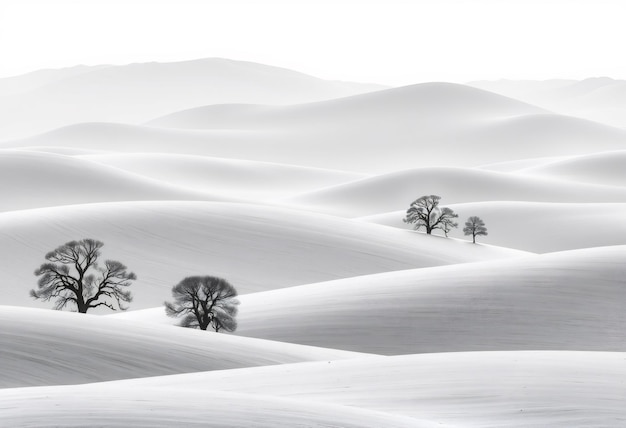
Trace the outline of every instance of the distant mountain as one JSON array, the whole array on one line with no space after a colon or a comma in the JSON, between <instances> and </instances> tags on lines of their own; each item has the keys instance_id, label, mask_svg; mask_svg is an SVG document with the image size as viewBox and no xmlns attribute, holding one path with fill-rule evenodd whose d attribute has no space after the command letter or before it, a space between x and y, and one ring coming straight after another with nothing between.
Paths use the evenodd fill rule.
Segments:
<instances>
[{"instance_id":1,"label":"distant mountain","mask_svg":"<svg viewBox=\"0 0 626 428\"><path fill-rule=\"evenodd\" d=\"M514 98L537 105L556 112L579 117L622 128L626 128L626 81L613 79L608 77L597 77L579 81L573 80L549 80L543 81L521 80L475 81L467 84L471 86Z\"/></svg>"},{"instance_id":2,"label":"distant mountain","mask_svg":"<svg viewBox=\"0 0 626 428\"><path fill-rule=\"evenodd\" d=\"M0 79L0 96L19 94L33 90L60 80L66 79L78 76L82 74L96 71L111 66L105 65L93 66L77 65L79 66L57 69L45 69L36 71L21 75L10 77Z\"/></svg>"},{"instance_id":3,"label":"distant mountain","mask_svg":"<svg viewBox=\"0 0 626 428\"><path fill-rule=\"evenodd\" d=\"M44 70L17 77L0 79L0 115L4 118L0 127L0 139L21 137L80 122L105 121L137 123L178 110L209 104L238 103L289 104L316 101L341 97L382 89L380 85L324 80L294 71L255 63L216 58L171 63L145 63L120 66L81 66L56 70Z\"/></svg>"}]
</instances>

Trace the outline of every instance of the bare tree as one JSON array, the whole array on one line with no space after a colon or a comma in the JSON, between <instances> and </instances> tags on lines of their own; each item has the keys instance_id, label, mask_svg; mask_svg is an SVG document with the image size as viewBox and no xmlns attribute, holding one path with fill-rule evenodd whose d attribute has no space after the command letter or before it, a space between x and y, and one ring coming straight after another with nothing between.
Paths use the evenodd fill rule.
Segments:
<instances>
[{"instance_id":1,"label":"bare tree","mask_svg":"<svg viewBox=\"0 0 626 428\"><path fill-rule=\"evenodd\" d=\"M55 300L55 309L60 310L68 306L74 308L81 313L86 313L89 309L104 306L114 310L127 310L124 304L132 301L131 293L127 289L136 278L135 274L127 271L127 267L117 261L106 260L103 266L99 266L97 262L101 254L100 250L104 244L94 239L84 239L79 241L72 241L60 246L44 256L48 262L43 264L33 273L40 277L38 281L38 288L30 291L31 297L46 301Z\"/></svg>"},{"instance_id":2,"label":"bare tree","mask_svg":"<svg viewBox=\"0 0 626 428\"><path fill-rule=\"evenodd\" d=\"M466 222L463 231L465 235L472 235L473 243L476 243L476 236L482 235L483 236L488 236L487 229L483 220L476 216L470 216Z\"/></svg>"},{"instance_id":3,"label":"bare tree","mask_svg":"<svg viewBox=\"0 0 626 428\"><path fill-rule=\"evenodd\" d=\"M458 217L452 209L445 207L439 208L439 202L442 197L435 195L426 195L419 198L412 203L407 211L405 219L403 221L408 224L413 224L415 229L418 230L424 226L427 234L431 234L434 229L442 229L446 235L453 228L459 227L457 223L452 220Z\"/></svg>"},{"instance_id":4,"label":"bare tree","mask_svg":"<svg viewBox=\"0 0 626 428\"><path fill-rule=\"evenodd\" d=\"M167 315L173 317L183 316L180 326L205 330L210 326L217 332L221 329L231 332L236 330L237 326L236 317L239 303L236 289L228 282L221 278L210 276L191 276L184 279L172 288L174 302L164 302Z\"/></svg>"}]
</instances>

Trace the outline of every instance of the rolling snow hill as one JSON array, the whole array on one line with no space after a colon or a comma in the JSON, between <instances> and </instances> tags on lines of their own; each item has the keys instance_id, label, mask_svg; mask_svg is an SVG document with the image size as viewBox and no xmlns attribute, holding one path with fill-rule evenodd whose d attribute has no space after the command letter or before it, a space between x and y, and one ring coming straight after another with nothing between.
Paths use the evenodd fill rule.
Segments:
<instances>
[{"instance_id":1,"label":"rolling snow hill","mask_svg":"<svg viewBox=\"0 0 626 428\"><path fill-rule=\"evenodd\" d=\"M626 151L612 151L585 155L556 160L518 170L518 173L527 175L551 177L573 181L603 185L626 187Z\"/></svg>"},{"instance_id":2,"label":"rolling snow hill","mask_svg":"<svg viewBox=\"0 0 626 428\"><path fill-rule=\"evenodd\" d=\"M241 294L365 274L523 255L527 253L514 250L465 246L446 239L425 241L421 235L386 227L300 211L249 204L236 204L201 202L161 202L157 201L80 205L0 213L0 255L5 262L0 267L0 287L3 293L3 304L46 307L51 305L32 301L27 292L37 284L33 272L44 260L44 255L65 242L90 237L104 242L103 255L105 259L119 260L139 277L132 287L134 297L133 310L158 306L171 297L171 287L188 275L215 275L229 279Z\"/></svg>"},{"instance_id":3,"label":"rolling snow hill","mask_svg":"<svg viewBox=\"0 0 626 428\"><path fill-rule=\"evenodd\" d=\"M608 186L574 183L547 177L525 176L478 169L464 168L432 167L407 170L370 177L310 192L284 199L284 202L309 210L348 217L363 217L398 210L406 211L414 200L423 195L435 194L443 197L439 203L443 206L467 202L503 201L564 202L594 203L607 202L626 202L626 189Z\"/></svg>"},{"instance_id":4,"label":"rolling snow hill","mask_svg":"<svg viewBox=\"0 0 626 428\"><path fill-rule=\"evenodd\" d=\"M137 153L135 154L95 154L80 156L81 158L122 169L134 173L191 189L253 200L272 199L294 195L302 192L347 182L363 177L363 175L341 171L301 167L289 165L238 160L213 158L201 156L157 153Z\"/></svg>"},{"instance_id":5,"label":"rolling snow hill","mask_svg":"<svg viewBox=\"0 0 626 428\"><path fill-rule=\"evenodd\" d=\"M246 106L211 106L204 110L187 112L150 122L151 126L93 123L75 125L26 139L4 142L1 146L9 148L40 147L58 147L127 152L183 153L225 158L273 162L321 168L347 170L364 173L380 173L424 166L475 166L524 158L586 154L603 150L620 150L626 148L626 131L584 120L551 114L533 106L487 92L461 85L431 83L384 90L361 95L321 102L280 107ZM171 128L180 119L186 127L197 118L199 123L191 129ZM156 128L159 123L170 127Z\"/></svg>"},{"instance_id":6,"label":"rolling snow hill","mask_svg":"<svg viewBox=\"0 0 626 428\"><path fill-rule=\"evenodd\" d=\"M2 419L13 426L45 427L52 419L65 426L97 425L101 427L149 426L166 427L173 423L183 423L187 426L206 426L207 420L215 427L337 427L448 427L469 426L492 427L539 427L543 426L598 427L620 426L625 421L623 407L625 366L622 353L559 351L518 351L514 352L458 352L301 363L217 371L63 387L16 388L0 390L0 398L6 407Z\"/></svg>"},{"instance_id":7,"label":"rolling snow hill","mask_svg":"<svg viewBox=\"0 0 626 428\"><path fill-rule=\"evenodd\" d=\"M127 322L119 319L83 314L27 308L0 306L0 321L3 327L0 333L0 341L3 345L0 351L0 388L41 385L60 385L203 371L305 361L350 358L364 355L353 353L236 337L224 334L213 334L192 329Z\"/></svg>"},{"instance_id":8,"label":"rolling snow hill","mask_svg":"<svg viewBox=\"0 0 626 428\"><path fill-rule=\"evenodd\" d=\"M540 253L626 244L626 225L622 220L626 215L626 203L553 203L490 201L447 205L459 215L459 228L451 231L448 236L467 240L472 238L463 234L464 223L469 216L475 215L483 219L488 230L488 236L479 236L477 242ZM400 210L361 218L359 220L395 227L406 230L412 228L403 222L406 210Z\"/></svg>"},{"instance_id":9,"label":"rolling snow hill","mask_svg":"<svg viewBox=\"0 0 626 428\"><path fill-rule=\"evenodd\" d=\"M526 81L505 80L469 82L471 86L518 99L561 113L580 117L621 128L626 128L626 112L623 108L626 104L626 81L614 79L607 77L595 77L578 81L572 80Z\"/></svg>"},{"instance_id":10,"label":"rolling snow hill","mask_svg":"<svg viewBox=\"0 0 626 428\"><path fill-rule=\"evenodd\" d=\"M233 197L213 195L207 192L181 187L161 180L157 180L91 161L78 159L68 156L30 151L5 150L0 152L0 211L10 211L67 205L125 201L174 200L234 201Z\"/></svg>"},{"instance_id":11,"label":"rolling snow hill","mask_svg":"<svg viewBox=\"0 0 626 428\"><path fill-rule=\"evenodd\" d=\"M625 245L540 255L523 258L376 274L241 296L238 335L356 351L391 355L417 353L492 350L563 350L626 351L623 331L626 326L626 315L622 309L622 303L626 297L624 256L626 252Z\"/></svg>"}]
</instances>

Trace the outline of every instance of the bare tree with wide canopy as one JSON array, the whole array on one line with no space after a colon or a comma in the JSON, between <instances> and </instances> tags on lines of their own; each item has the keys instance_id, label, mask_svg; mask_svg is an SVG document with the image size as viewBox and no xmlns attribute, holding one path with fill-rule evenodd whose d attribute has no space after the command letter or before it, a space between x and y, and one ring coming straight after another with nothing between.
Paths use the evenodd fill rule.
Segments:
<instances>
[{"instance_id":1,"label":"bare tree with wide canopy","mask_svg":"<svg viewBox=\"0 0 626 428\"><path fill-rule=\"evenodd\" d=\"M104 243L93 239L85 239L78 241L71 241L64 244L45 255L47 262L42 264L34 273L39 277L37 289L33 289L29 292L33 298L46 301L55 300L54 308L58 310L69 308L85 314L89 309L100 307L106 307L112 310L125 310L129 308L124 304L132 302L132 296L128 288L136 277L134 273L127 271L127 267L118 261L105 260L101 266L98 263Z\"/></svg>"},{"instance_id":2,"label":"bare tree with wide canopy","mask_svg":"<svg viewBox=\"0 0 626 428\"><path fill-rule=\"evenodd\" d=\"M172 288L174 302L164 302L167 315L173 317L183 317L180 326L205 330L210 326L217 332L222 329L231 332L236 330L237 326L236 318L239 302L236 298L238 292L229 282L221 278L210 276L191 276L184 279Z\"/></svg>"}]
</instances>

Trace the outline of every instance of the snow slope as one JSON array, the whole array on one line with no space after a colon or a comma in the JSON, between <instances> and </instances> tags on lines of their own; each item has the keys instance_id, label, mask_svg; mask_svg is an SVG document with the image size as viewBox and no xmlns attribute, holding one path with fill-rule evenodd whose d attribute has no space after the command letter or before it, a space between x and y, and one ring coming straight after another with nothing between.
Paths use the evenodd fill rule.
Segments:
<instances>
[{"instance_id":1,"label":"snow slope","mask_svg":"<svg viewBox=\"0 0 626 428\"><path fill-rule=\"evenodd\" d=\"M521 169L516 172L527 175L550 177L569 180L571 181L614 186L626 186L626 151L612 151L585 155L556 160L538 165Z\"/></svg>"},{"instance_id":2,"label":"snow slope","mask_svg":"<svg viewBox=\"0 0 626 428\"><path fill-rule=\"evenodd\" d=\"M24 386L72 384L131 378L234 368L305 361L350 358L364 355L346 352L237 337L184 328L128 322L114 318L56 311L4 306L0 306L0 322L3 327L0 331L0 362L0 388Z\"/></svg>"},{"instance_id":3,"label":"snow slope","mask_svg":"<svg viewBox=\"0 0 626 428\"><path fill-rule=\"evenodd\" d=\"M449 240L424 241L422 236L396 229L306 212L248 204L236 204L201 202L158 201L81 205L12 212L0 214L0 255L4 261L0 268L0 283L4 304L49 307L31 300L27 291L36 285L36 279L32 272L42 263L47 252L68 241L90 237L104 242L103 257L121 261L139 277L132 287L134 294L133 309L159 306L170 297L170 288L188 275L214 275L227 278L241 294L378 272L516 256L527 253L500 248L482 249L459 245Z\"/></svg>"},{"instance_id":4,"label":"snow slope","mask_svg":"<svg viewBox=\"0 0 626 428\"><path fill-rule=\"evenodd\" d=\"M594 77L578 81L572 80L526 81L507 80L470 82L469 85L534 104L561 113L588 119L609 125L622 128L626 127L626 114L624 107L626 100L626 81L613 79L608 77Z\"/></svg>"},{"instance_id":5,"label":"snow slope","mask_svg":"<svg viewBox=\"0 0 626 428\"><path fill-rule=\"evenodd\" d=\"M8 211L76 204L84 204L102 202L159 200L194 200L233 201L232 197L215 195L199 190L190 189L128 172L120 169L68 156L30 151L8 150L0 150L0 211Z\"/></svg>"},{"instance_id":6,"label":"snow slope","mask_svg":"<svg viewBox=\"0 0 626 428\"><path fill-rule=\"evenodd\" d=\"M287 398L310 403L336 404L414 417L416 426L422 426L418 420L429 421L437 426L453 427L478 426L482 427L621 426L626 420L623 404L626 388L622 381L626 370L623 353L562 351L512 351L506 352L461 352L383 357L326 362L315 362L239 369L115 382L100 385L101 395L108 396L137 388L155 390L172 388L178 391L202 393L220 391ZM14 392L22 401L32 397L36 391L26 389ZM67 388L74 393L94 391L92 386ZM10 398L10 391L1 397Z\"/></svg>"},{"instance_id":7,"label":"snow slope","mask_svg":"<svg viewBox=\"0 0 626 428\"><path fill-rule=\"evenodd\" d=\"M236 105L207 106L174 113L147 123L152 126L174 128L212 129L227 128L248 129L317 127L322 126L330 127L335 124L340 129L352 126L357 121L367 128L373 125L386 125L407 126L409 121L431 131L443 122L457 126L478 120L514 117L520 115L545 113L542 109L519 101L463 85L439 82L434 82L387 89L338 99L298 105L277 107Z\"/></svg>"},{"instance_id":8,"label":"snow slope","mask_svg":"<svg viewBox=\"0 0 626 428\"><path fill-rule=\"evenodd\" d=\"M260 428L290 427L324 428L377 428L381 427L408 428L435 427L435 423L367 409L275 397L261 394L230 393L210 390L189 392L183 389L145 388L118 389L92 384L83 386L5 389L0 391L2 402L7 406L3 413L3 419L9 426L50 427L50 421L64 427L76 427L95 426L102 428L126 427L167 428L174 426L229 428L247 428L252 426Z\"/></svg>"},{"instance_id":9,"label":"snow slope","mask_svg":"<svg viewBox=\"0 0 626 428\"><path fill-rule=\"evenodd\" d=\"M463 426L498 427L543 427L547 426L592 427L621 426L626 420L623 405L626 388L621 380L626 374L622 353L559 351L518 351L429 354L303 363L247 368L74 386L6 389L0 391L0 398L5 406L2 419L12 426L44 427L53 419L64 426L96 425L105 427L140 426L170 426L175 423L191 426L246 427L302 426L313 427L456 427Z\"/></svg>"},{"instance_id":10,"label":"snow slope","mask_svg":"<svg viewBox=\"0 0 626 428\"><path fill-rule=\"evenodd\" d=\"M310 168L279 164L215 158L193 155L153 153L136 153L132 154L95 154L80 156L81 158L122 169L131 172L195 190L204 191L254 200L284 197L298 193L354 180L363 176L359 174L333 170Z\"/></svg>"},{"instance_id":11,"label":"snow slope","mask_svg":"<svg viewBox=\"0 0 626 428\"><path fill-rule=\"evenodd\" d=\"M510 201L563 202L626 202L626 189L616 187L575 183L544 177L524 176L485 170L465 168L433 167L408 170L370 177L310 192L284 199L285 202L314 211L349 217L362 217L397 210L406 211L412 202L422 195L436 194L443 197L439 203L443 206L456 203L505 200Z\"/></svg>"},{"instance_id":12,"label":"snow slope","mask_svg":"<svg viewBox=\"0 0 626 428\"><path fill-rule=\"evenodd\" d=\"M216 157L272 162L369 173L379 173L424 166L442 165L453 166L470 166L535 157L577 155L606 150L618 150L626 148L626 131L579 119L550 114L536 107L467 86L441 83L430 83L391 89L322 102L279 107L257 106L211 106L200 112L194 111L150 122L151 126L98 123L75 125L30 138L2 143L4 147L46 146L129 152L155 152L195 154ZM181 119L183 125L195 128L154 128L159 124L171 126ZM198 124L193 123L196 117L201 119Z\"/></svg>"},{"instance_id":13,"label":"snow slope","mask_svg":"<svg viewBox=\"0 0 626 428\"><path fill-rule=\"evenodd\" d=\"M438 267L358 277L242 296L237 335L387 355L432 352L491 350L569 350L626 351L623 332L626 327L626 316L622 307L626 295L624 258L626 245L532 256L524 258Z\"/></svg>"},{"instance_id":14,"label":"snow slope","mask_svg":"<svg viewBox=\"0 0 626 428\"><path fill-rule=\"evenodd\" d=\"M0 81L0 296L0 427L46 426L397 427L476 426L484 427L625 426L625 355L626 243L626 138L623 82L602 79L497 85L517 90L518 100L466 85L429 83L393 88L321 80L288 70L238 61L211 59L167 64L156 63L46 70ZM33 272L48 252L67 241L90 237L104 241L102 258L122 261L136 275L130 312L112 313L99 309L88 315L50 311L52 303L32 300L28 291L37 284ZM175 327L162 308L174 284L189 275L215 275L228 279L241 294L236 334L219 334ZM401 222L409 203L426 194L439 194L459 215L459 224L472 214L484 218L490 234L474 245L456 228L448 238L417 233Z\"/></svg>"},{"instance_id":15,"label":"snow slope","mask_svg":"<svg viewBox=\"0 0 626 428\"><path fill-rule=\"evenodd\" d=\"M626 215L626 203L553 203L490 201L447 205L459 215L459 228L450 232L449 236L467 240L472 238L463 234L462 229L467 218L474 215L483 219L488 230L488 236L478 236L478 242L539 253L626 244L626 225L623 221ZM402 222L406 209L360 218L360 220L409 230L411 226Z\"/></svg>"}]
</instances>

